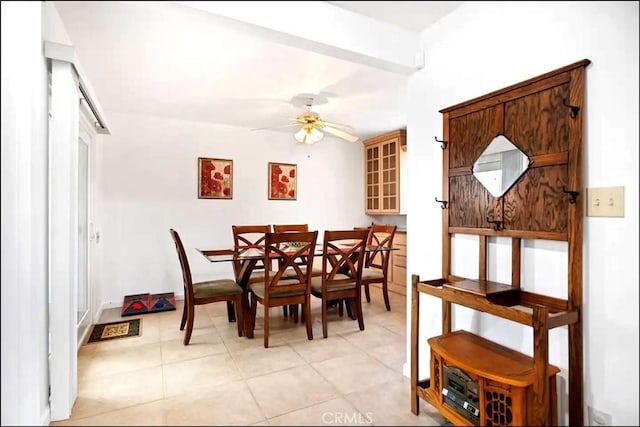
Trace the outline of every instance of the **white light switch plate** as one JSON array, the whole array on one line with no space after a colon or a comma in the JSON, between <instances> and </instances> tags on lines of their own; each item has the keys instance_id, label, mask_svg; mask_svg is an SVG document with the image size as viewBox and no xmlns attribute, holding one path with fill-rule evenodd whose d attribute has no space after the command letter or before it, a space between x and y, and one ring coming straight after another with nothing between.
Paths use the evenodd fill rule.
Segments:
<instances>
[{"instance_id":1,"label":"white light switch plate","mask_svg":"<svg viewBox=\"0 0 640 427\"><path fill-rule=\"evenodd\" d=\"M620 186L621 187L611 187L591 188L587 189L587 216L594 217L624 217L624 187Z\"/></svg>"}]
</instances>

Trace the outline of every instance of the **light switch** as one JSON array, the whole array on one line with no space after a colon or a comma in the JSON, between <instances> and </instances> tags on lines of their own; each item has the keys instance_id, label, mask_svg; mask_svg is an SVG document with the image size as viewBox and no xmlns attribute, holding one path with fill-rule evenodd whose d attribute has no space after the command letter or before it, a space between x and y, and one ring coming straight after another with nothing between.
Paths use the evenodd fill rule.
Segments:
<instances>
[{"instance_id":1,"label":"light switch","mask_svg":"<svg viewBox=\"0 0 640 427\"><path fill-rule=\"evenodd\" d=\"M591 188L587 189L587 216L594 217L624 217L624 187L620 186L621 187L611 187Z\"/></svg>"}]
</instances>

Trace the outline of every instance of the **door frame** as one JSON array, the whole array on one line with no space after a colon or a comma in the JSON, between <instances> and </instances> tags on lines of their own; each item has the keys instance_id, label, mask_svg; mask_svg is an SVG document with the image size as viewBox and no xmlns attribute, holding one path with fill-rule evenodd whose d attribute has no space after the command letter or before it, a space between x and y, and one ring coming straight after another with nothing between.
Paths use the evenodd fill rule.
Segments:
<instances>
[{"instance_id":1,"label":"door frame","mask_svg":"<svg viewBox=\"0 0 640 427\"><path fill-rule=\"evenodd\" d=\"M86 268L84 273L86 277L87 285L87 312L83 317L82 322L76 322L79 323L89 324L79 339L77 345L78 350L90 332L92 323L94 323L96 314L96 306L94 300L94 290L92 278L92 255L93 257L92 243L95 242L95 235L93 231L93 191L92 168L95 139L97 134L91 124L91 113L85 102L80 102L79 127L78 143L85 143L87 147L87 198L86 202L87 206L87 229L85 230L86 248ZM78 277L78 285L80 285L80 277ZM78 164L81 161L78 155ZM78 258L78 264L82 261ZM78 195L78 204L79 202L79 193Z\"/></svg>"}]
</instances>

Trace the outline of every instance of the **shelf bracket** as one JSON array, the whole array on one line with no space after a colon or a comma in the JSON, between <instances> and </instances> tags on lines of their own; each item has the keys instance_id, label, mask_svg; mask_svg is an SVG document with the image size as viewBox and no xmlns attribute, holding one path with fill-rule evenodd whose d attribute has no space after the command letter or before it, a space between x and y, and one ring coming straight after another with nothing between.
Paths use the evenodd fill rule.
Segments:
<instances>
[{"instance_id":1,"label":"shelf bracket","mask_svg":"<svg viewBox=\"0 0 640 427\"><path fill-rule=\"evenodd\" d=\"M446 209L449 202L444 200L438 200L436 196L435 199L435 200L437 203L441 203L441 207L443 210Z\"/></svg>"},{"instance_id":2,"label":"shelf bracket","mask_svg":"<svg viewBox=\"0 0 640 427\"><path fill-rule=\"evenodd\" d=\"M569 201L569 203L574 204L576 203L576 199L579 193L580 192L568 190L563 185L562 190L563 192L568 194L570 198Z\"/></svg>"},{"instance_id":3,"label":"shelf bracket","mask_svg":"<svg viewBox=\"0 0 640 427\"><path fill-rule=\"evenodd\" d=\"M437 142L441 143L441 147L443 150L447 148L448 142L443 140L438 140L436 135L434 138L436 142Z\"/></svg>"},{"instance_id":4,"label":"shelf bracket","mask_svg":"<svg viewBox=\"0 0 640 427\"><path fill-rule=\"evenodd\" d=\"M487 215L486 220L486 221L492 224L495 231L496 231L500 230L501 222L500 220L494 220L490 219Z\"/></svg>"},{"instance_id":5,"label":"shelf bracket","mask_svg":"<svg viewBox=\"0 0 640 427\"><path fill-rule=\"evenodd\" d=\"M570 117L572 118L576 118L578 113L581 107L569 105L566 101L566 99L563 99L563 105L571 110L570 113Z\"/></svg>"}]
</instances>

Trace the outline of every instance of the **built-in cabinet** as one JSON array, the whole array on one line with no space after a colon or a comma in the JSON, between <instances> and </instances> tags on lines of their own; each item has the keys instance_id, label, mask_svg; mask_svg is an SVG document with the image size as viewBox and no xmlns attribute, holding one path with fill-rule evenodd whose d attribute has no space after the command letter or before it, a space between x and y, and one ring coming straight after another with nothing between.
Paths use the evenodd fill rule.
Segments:
<instances>
[{"instance_id":1,"label":"built-in cabinet","mask_svg":"<svg viewBox=\"0 0 640 427\"><path fill-rule=\"evenodd\" d=\"M426 400L455 425L553 425L557 423L556 367L549 363L549 331L556 328L567 328L568 376L567 385L569 425L583 425L582 245L582 225L585 201L583 182L583 133L585 69L591 63L587 59L443 110L443 200L433 209L442 209L442 278L422 281L418 275L412 275L412 313L411 352L412 411L418 415L419 398ZM522 252L527 240L553 240L567 242L566 299L533 292L521 274L525 269L546 268L531 264ZM533 328L533 357L494 343L470 332L453 330L453 305L459 305ZM420 307L420 293L441 299L441 335L427 339L431 353L429 379L418 379ZM452 238L454 234L473 235L478 243L478 276L471 278L457 276L452 273ZM489 238L511 238L511 283L500 283L488 280L488 266L492 264Z\"/></svg>"},{"instance_id":2,"label":"built-in cabinet","mask_svg":"<svg viewBox=\"0 0 640 427\"><path fill-rule=\"evenodd\" d=\"M394 250L392 253L392 258L390 261L390 267L391 275L389 289L392 291L405 295L406 293L407 274L406 269L406 232L397 231L395 235L393 244Z\"/></svg>"},{"instance_id":3,"label":"built-in cabinet","mask_svg":"<svg viewBox=\"0 0 640 427\"><path fill-rule=\"evenodd\" d=\"M403 129L390 132L368 139L364 141L365 181L365 213L371 215L378 215L397 214L401 213L400 187L401 165L401 151L406 149L406 131Z\"/></svg>"}]
</instances>

